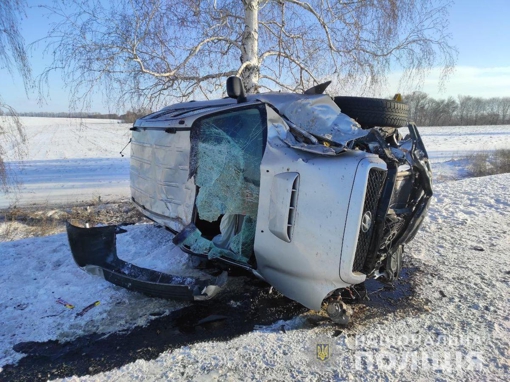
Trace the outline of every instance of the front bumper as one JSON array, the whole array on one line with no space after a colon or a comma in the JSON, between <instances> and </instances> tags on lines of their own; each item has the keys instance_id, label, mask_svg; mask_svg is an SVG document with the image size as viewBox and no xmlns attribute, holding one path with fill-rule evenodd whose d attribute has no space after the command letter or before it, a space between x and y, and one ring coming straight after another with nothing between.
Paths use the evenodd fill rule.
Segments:
<instances>
[{"instance_id":1,"label":"front bumper","mask_svg":"<svg viewBox=\"0 0 510 382\"><path fill-rule=\"evenodd\" d=\"M227 273L223 272L220 276L207 280L190 277L176 276L140 267L122 260L117 256L116 241L116 235L125 231L117 226L94 227L90 228L81 227L67 223L67 233L73 257L78 266L92 274L101 276L106 280L116 285L154 297L191 301L212 299L225 285L227 281Z\"/></svg>"}]
</instances>

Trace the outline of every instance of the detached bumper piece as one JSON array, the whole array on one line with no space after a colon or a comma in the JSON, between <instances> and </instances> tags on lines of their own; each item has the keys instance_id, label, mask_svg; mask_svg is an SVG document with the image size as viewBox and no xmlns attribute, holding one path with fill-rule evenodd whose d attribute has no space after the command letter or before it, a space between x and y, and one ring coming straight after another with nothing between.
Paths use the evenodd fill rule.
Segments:
<instances>
[{"instance_id":1,"label":"detached bumper piece","mask_svg":"<svg viewBox=\"0 0 510 382\"><path fill-rule=\"evenodd\" d=\"M151 296L170 299L193 301L210 299L216 295L227 282L227 272L223 273L214 279L206 280L190 277L176 276L140 267L122 260L117 256L116 243L116 233L126 232L117 226L110 226L86 228L67 223L67 234L72 254L77 265L85 269L89 273L101 276L106 280L116 285Z\"/></svg>"}]
</instances>

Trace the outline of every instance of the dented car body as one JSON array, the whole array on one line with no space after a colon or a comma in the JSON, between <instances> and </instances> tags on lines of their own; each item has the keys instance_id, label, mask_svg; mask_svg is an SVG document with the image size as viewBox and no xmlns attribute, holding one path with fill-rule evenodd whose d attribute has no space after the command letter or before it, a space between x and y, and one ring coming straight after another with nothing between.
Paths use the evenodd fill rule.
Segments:
<instances>
[{"instance_id":1,"label":"dented car body","mask_svg":"<svg viewBox=\"0 0 510 382\"><path fill-rule=\"evenodd\" d=\"M143 214L174 233L174 243L187 253L245 268L272 285L283 294L311 309L319 310L324 302L338 302L341 291L368 278L381 277L392 280L400 270L403 245L414 237L424 217L432 195L430 166L425 148L415 125L409 123L407 136L403 139L399 128L384 126L363 128L341 110L331 97L321 94L265 93L210 101L179 103L137 120L132 128L131 155L131 182L132 200ZM81 252L79 266L91 266L127 279L115 283L134 289L133 282L145 284L148 270L131 273L111 264L115 262L86 258L95 249L83 247L83 232L91 230L68 225L72 253ZM210 280L208 294L203 280L177 286L190 299L211 298L226 281L223 275L220 280ZM102 252L102 258L117 259L113 242L95 253ZM166 283L177 292L174 297L180 297L175 281ZM159 294L150 288L142 291L154 295ZM331 317L336 312L328 308Z\"/></svg>"}]
</instances>

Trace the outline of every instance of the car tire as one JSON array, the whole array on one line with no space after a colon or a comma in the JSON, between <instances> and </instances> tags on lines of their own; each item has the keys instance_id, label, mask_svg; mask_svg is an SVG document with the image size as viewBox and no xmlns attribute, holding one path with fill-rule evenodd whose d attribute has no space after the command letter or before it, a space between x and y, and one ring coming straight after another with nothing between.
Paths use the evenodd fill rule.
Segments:
<instances>
[{"instance_id":1,"label":"car tire","mask_svg":"<svg viewBox=\"0 0 510 382\"><path fill-rule=\"evenodd\" d=\"M401 244L397 249L390 253L389 252L387 257L384 261L384 275L379 279L384 283L391 283L399 278L402 270L403 247Z\"/></svg>"},{"instance_id":2,"label":"car tire","mask_svg":"<svg viewBox=\"0 0 510 382\"><path fill-rule=\"evenodd\" d=\"M350 321L351 317L354 311L342 301L336 301L330 301L327 306L326 312L331 320L335 323L343 326L347 325Z\"/></svg>"},{"instance_id":3,"label":"car tire","mask_svg":"<svg viewBox=\"0 0 510 382\"><path fill-rule=\"evenodd\" d=\"M342 112L355 120L365 129L371 128L376 126L385 127L401 127L407 125L409 108L407 104L391 100L374 98L338 96L334 98L334 102L338 105Z\"/></svg>"}]
</instances>

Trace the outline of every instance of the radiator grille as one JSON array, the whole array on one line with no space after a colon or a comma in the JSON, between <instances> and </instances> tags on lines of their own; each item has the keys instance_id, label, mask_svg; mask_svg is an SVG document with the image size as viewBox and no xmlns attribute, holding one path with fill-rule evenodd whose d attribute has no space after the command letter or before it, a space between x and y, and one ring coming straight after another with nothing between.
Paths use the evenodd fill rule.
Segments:
<instances>
[{"instance_id":1,"label":"radiator grille","mask_svg":"<svg viewBox=\"0 0 510 382\"><path fill-rule=\"evenodd\" d=\"M371 223L369 229L364 232L363 227L363 217L362 220L362 224L359 229L359 233L353 266L353 271L362 271L368 253L373 236L375 225L376 212L381 194L386 175L386 171L376 168L372 168L369 173L367 186L362 217L366 215L367 212L370 212Z\"/></svg>"}]
</instances>

